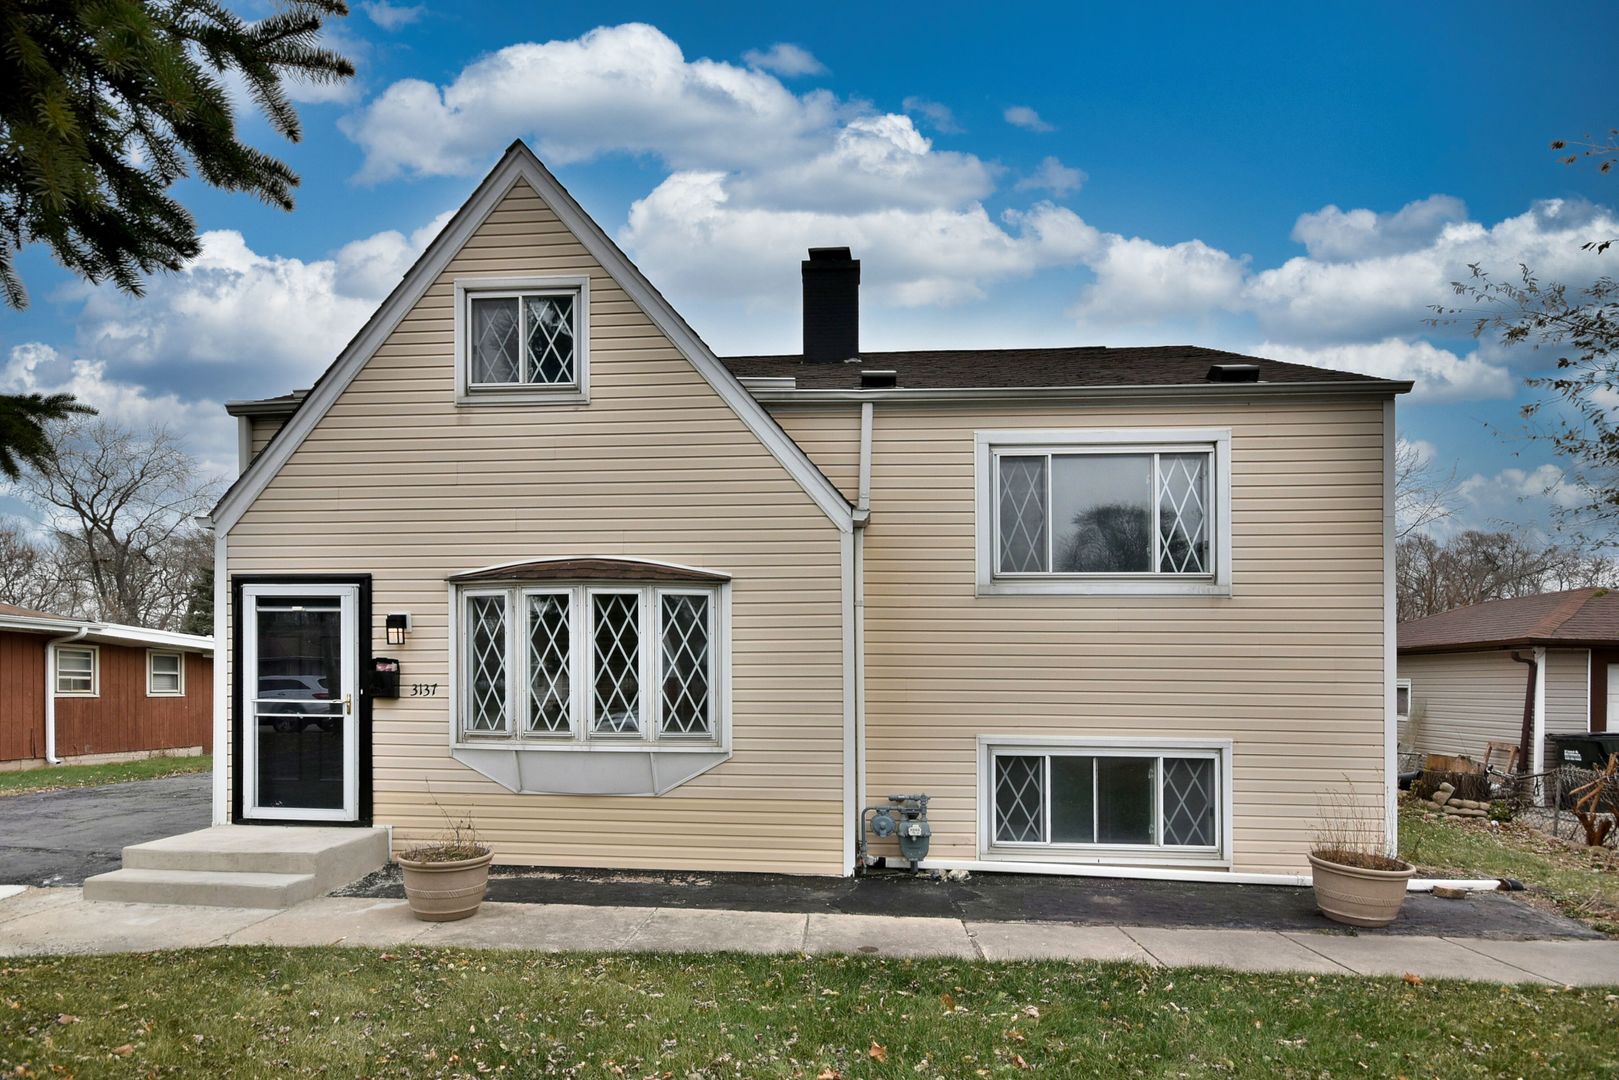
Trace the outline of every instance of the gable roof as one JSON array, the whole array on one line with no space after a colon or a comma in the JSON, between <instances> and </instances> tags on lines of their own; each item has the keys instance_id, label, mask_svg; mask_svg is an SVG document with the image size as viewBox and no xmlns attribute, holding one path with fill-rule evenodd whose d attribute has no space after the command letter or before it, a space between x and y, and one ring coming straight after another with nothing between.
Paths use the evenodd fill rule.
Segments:
<instances>
[{"instance_id":1,"label":"gable roof","mask_svg":"<svg viewBox=\"0 0 1619 1080\"><path fill-rule=\"evenodd\" d=\"M1398 648L1401 653L1459 651L1469 649L1544 646L1594 646L1619 645L1619 591L1602 588L1586 588L1481 603L1402 623L1398 628Z\"/></svg>"},{"instance_id":2,"label":"gable roof","mask_svg":"<svg viewBox=\"0 0 1619 1080\"><path fill-rule=\"evenodd\" d=\"M407 272L405 276L302 399L287 422L222 496L212 515L218 535L224 535L236 523L396 327L515 184L523 182L533 189L578 241L694 367L841 531L853 530L853 506L724 365L639 270L553 176L521 139L514 143Z\"/></svg>"},{"instance_id":3,"label":"gable roof","mask_svg":"<svg viewBox=\"0 0 1619 1080\"><path fill-rule=\"evenodd\" d=\"M1123 387L1199 387L1215 392L1248 391L1271 384L1315 385L1325 389L1378 388L1388 393L1405 392L1411 384L1189 345L1145 347L1088 347L862 352L857 362L827 363L805 361L801 355L736 356L721 359L738 378L792 378L795 390L861 390L861 371L881 370L895 373L898 391L1032 389ZM1211 366L1232 363L1257 365L1259 382L1232 383L1209 381Z\"/></svg>"}]
</instances>

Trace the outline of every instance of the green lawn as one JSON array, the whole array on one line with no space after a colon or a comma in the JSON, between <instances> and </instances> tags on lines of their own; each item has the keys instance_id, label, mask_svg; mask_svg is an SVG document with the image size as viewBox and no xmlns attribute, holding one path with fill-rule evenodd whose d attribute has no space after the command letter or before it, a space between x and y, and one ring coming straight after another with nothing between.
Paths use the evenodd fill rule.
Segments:
<instances>
[{"instance_id":1,"label":"green lawn","mask_svg":"<svg viewBox=\"0 0 1619 1080\"><path fill-rule=\"evenodd\" d=\"M588 1077L915 1077L1146 1075L1197 1076L1613 1076L1619 1073L1619 998L1605 991L1159 969L1123 964L1009 964L887 960L867 957L603 956L474 951L232 948L154 954L0 960L0 1074L31 1076L456 1076L549 1074Z\"/></svg>"},{"instance_id":2,"label":"green lawn","mask_svg":"<svg viewBox=\"0 0 1619 1080\"><path fill-rule=\"evenodd\" d=\"M1619 853L1610 847L1594 849L1556 839L1526 824L1493 825L1478 819L1459 819L1424 809L1417 800L1401 796L1399 835L1402 856L1419 867L1424 875L1510 877L1523 881L1531 893L1556 905L1563 912L1609 934L1619 935Z\"/></svg>"},{"instance_id":3,"label":"green lawn","mask_svg":"<svg viewBox=\"0 0 1619 1080\"><path fill-rule=\"evenodd\" d=\"M123 763L61 766L19 771L0 771L0 797L38 791L97 786L182 774L208 771L212 766L211 755L185 757L157 757Z\"/></svg>"}]
</instances>

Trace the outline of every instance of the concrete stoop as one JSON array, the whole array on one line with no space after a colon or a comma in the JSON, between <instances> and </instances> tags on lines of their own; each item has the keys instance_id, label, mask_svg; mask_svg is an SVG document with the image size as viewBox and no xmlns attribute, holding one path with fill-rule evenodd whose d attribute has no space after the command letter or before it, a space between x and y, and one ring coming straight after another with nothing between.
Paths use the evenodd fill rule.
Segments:
<instances>
[{"instance_id":1,"label":"concrete stoop","mask_svg":"<svg viewBox=\"0 0 1619 1080\"><path fill-rule=\"evenodd\" d=\"M123 869L86 879L83 894L86 900L254 908L285 908L351 883L386 864L390 853L386 829L289 826L231 826L226 824L123 848Z\"/></svg>"}]
</instances>

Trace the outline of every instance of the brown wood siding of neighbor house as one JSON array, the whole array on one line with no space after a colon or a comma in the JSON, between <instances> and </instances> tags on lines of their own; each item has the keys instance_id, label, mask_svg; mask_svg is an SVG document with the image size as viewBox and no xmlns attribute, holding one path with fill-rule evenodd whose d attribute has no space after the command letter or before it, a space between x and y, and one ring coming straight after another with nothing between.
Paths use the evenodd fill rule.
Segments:
<instances>
[{"instance_id":1,"label":"brown wood siding of neighbor house","mask_svg":"<svg viewBox=\"0 0 1619 1080\"><path fill-rule=\"evenodd\" d=\"M937 406L877 404L873 432L871 522L865 536L867 794L929 792L933 858L977 858L978 735L1071 736L1154 740L1229 738L1233 741L1234 870L1300 873L1320 817L1323 794L1352 780L1368 814L1381 819L1384 730L1383 401L1265 403L1258 400L1237 405L1131 406ZM1013 429L1210 428L1232 429L1233 596L975 596L975 432ZM858 405L773 409L789 433L850 492L858 444Z\"/></svg>"},{"instance_id":2,"label":"brown wood siding of neighbor house","mask_svg":"<svg viewBox=\"0 0 1619 1080\"><path fill-rule=\"evenodd\" d=\"M502 863L838 874L843 869L843 640L841 534L788 472L530 188L520 183L499 205L374 355L227 536L230 574L373 574L374 649L400 659L402 682L437 686L435 696L376 702L373 719L374 821L393 825L396 846L431 838L444 830L444 813L469 814ZM732 575L733 756L719 766L657 798L517 794L451 758L449 577L501 562L592 555L649 558L720 571ZM589 274L590 404L456 406L453 281L458 277ZM404 646L385 645L379 617L388 611L410 611L415 624Z\"/></svg>"},{"instance_id":3,"label":"brown wood siding of neighbor house","mask_svg":"<svg viewBox=\"0 0 1619 1080\"><path fill-rule=\"evenodd\" d=\"M147 696L147 648L100 644L99 649L99 697L60 696L57 701L57 754L62 757L183 748L202 746L206 752L211 746L212 660L195 654L185 654L185 696Z\"/></svg>"},{"instance_id":4,"label":"brown wood siding of neighbor house","mask_svg":"<svg viewBox=\"0 0 1619 1080\"><path fill-rule=\"evenodd\" d=\"M37 759L44 755L44 694L45 660L44 635L0 631L0 762Z\"/></svg>"}]
</instances>

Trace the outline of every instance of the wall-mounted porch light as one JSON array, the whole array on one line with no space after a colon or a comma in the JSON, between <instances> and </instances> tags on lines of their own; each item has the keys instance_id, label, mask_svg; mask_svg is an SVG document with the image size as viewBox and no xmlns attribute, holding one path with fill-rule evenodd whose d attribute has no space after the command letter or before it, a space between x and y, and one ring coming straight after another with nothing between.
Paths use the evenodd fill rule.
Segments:
<instances>
[{"instance_id":1,"label":"wall-mounted porch light","mask_svg":"<svg viewBox=\"0 0 1619 1080\"><path fill-rule=\"evenodd\" d=\"M385 617L386 639L389 645L404 645L406 635L412 628L412 618L409 612L389 612Z\"/></svg>"}]
</instances>

